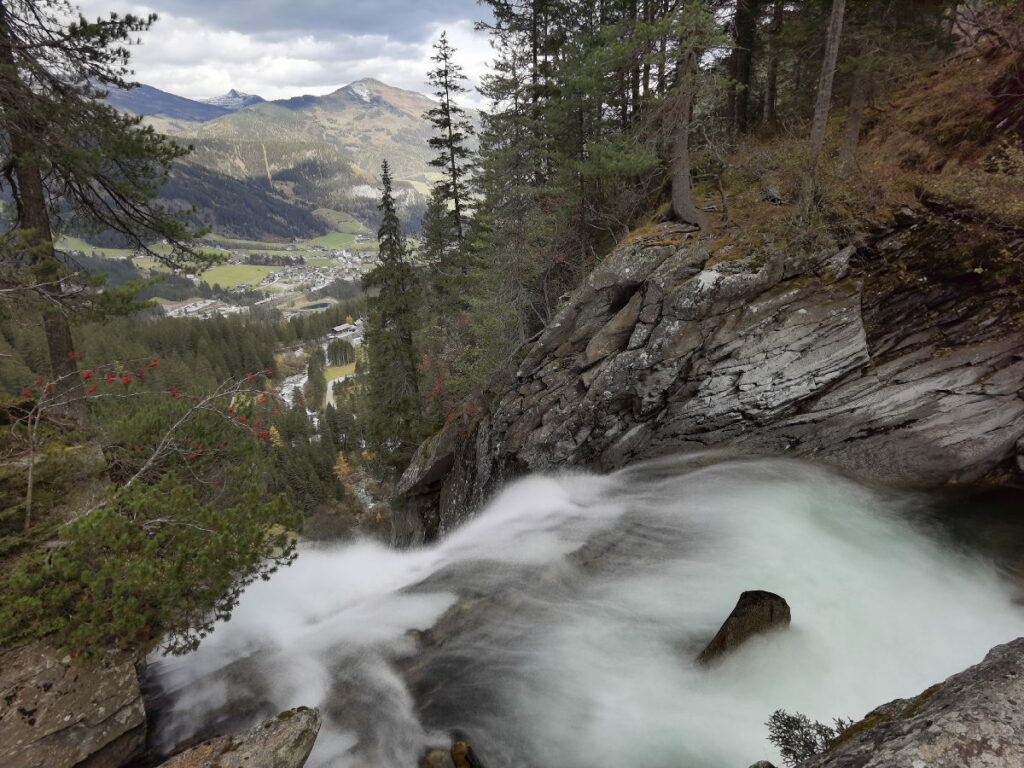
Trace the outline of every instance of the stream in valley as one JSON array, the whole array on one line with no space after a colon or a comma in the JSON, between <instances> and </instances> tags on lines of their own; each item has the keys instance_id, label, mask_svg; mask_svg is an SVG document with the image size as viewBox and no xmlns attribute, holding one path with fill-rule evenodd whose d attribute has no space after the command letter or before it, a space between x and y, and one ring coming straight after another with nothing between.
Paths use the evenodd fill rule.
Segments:
<instances>
[{"instance_id":1,"label":"stream in valley","mask_svg":"<svg viewBox=\"0 0 1024 768\"><path fill-rule=\"evenodd\" d=\"M651 768L743 768L763 758L782 764L766 738L765 722L776 708L802 712L825 722L836 716L857 718L889 699L910 696L981 659L991 646L1024 635L1024 610L1006 568L1015 553L1000 551L999 562L951 537L924 497L869 487L811 464L779 459L738 459L705 455L656 460L605 476L582 473L530 477L511 484L469 523L433 545L401 551L368 541L305 548L294 565L246 591L234 615L188 657L154 659L148 673L157 747L164 751L208 733L243 727L294 705L319 706L325 721L308 766L414 767L427 745L448 746L452 728L466 731L488 768L641 765ZM746 589L776 591L792 606L792 627L758 638L706 669L693 662Z\"/></svg>"}]
</instances>

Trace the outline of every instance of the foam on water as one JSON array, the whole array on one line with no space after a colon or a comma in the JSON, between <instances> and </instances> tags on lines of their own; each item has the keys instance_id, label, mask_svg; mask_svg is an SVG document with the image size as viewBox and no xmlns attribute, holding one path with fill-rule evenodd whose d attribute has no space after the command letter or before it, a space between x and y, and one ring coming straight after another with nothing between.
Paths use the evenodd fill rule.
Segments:
<instances>
[{"instance_id":1,"label":"foam on water","mask_svg":"<svg viewBox=\"0 0 1024 768\"><path fill-rule=\"evenodd\" d=\"M532 477L509 486L483 512L441 543L400 552L367 541L304 551L293 566L248 590L230 622L220 626L195 655L155 661L151 673L168 693L157 738L167 748L214 724L265 716L296 705L321 706L326 720L309 766L414 766L425 744L445 744L445 730L467 729L489 766L643 764L655 767L730 768L777 757L766 740L765 720L778 707L824 719L859 716L889 699L909 696L980 659L990 646L1024 634L1024 612L995 568L910 525L904 512L915 500L871 489L807 464L776 460L726 461L703 467L691 459L650 463L608 476ZM710 669L692 662L746 589L777 591L790 602L792 628L757 639ZM428 630L462 599L462 623L443 620L422 654L410 630Z\"/></svg>"}]
</instances>

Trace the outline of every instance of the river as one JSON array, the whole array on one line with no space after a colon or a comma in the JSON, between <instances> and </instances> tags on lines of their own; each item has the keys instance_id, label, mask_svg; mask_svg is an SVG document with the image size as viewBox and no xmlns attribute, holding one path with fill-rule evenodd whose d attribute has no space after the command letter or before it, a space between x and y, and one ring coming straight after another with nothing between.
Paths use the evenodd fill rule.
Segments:
<instances>
[{"instance_id":1,"label":"river","mask_svg":"<svg viewBox=\"0 0 1024 768\"><path fill-rule=\"evenodd\" d=\"M649 462L606 476L577 472L527 478L511 484L478 515L441 542L401 552L367 541L304 549L294 565L246 592L234 614L191 656L154 660L147 686L164 691L157 701L156 740L165 750L217 728L240 727L291 706L319 706L325 722L308 766L416 766L425 745L448 745L451 728L467 731L488 767L638 765L650 768L743 768L762 758L781 764L766 737L765 722L776 708L802 712L820 720L860 716L889 699L911 696L980 659L991 646L1024 634L1024 614L1016 587L990 559L954 543L932 520L926 497L864 485L814 465L781 459L722 460L706 455ZM709 669L692 661L732 609L742 590L776 591L792 606L792 627L757 639Z\"/></svg>"}]
</instances>

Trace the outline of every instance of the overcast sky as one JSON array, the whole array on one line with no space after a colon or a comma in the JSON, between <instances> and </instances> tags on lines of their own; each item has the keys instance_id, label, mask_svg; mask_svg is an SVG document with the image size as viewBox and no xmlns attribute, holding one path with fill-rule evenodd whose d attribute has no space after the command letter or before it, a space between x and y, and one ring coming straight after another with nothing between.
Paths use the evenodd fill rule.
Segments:
<instances>
[{"instance_id":1,"label":"overcast sky","mask_svg":"<svg viewBox=\"0 0 1024 768\"><path fill-rule=\"evenodd\" d=\"M473 0L147 0L142 3L127 0L77 0L85 17L104 16L110 11L159 14L160 19L133 50L133 67L138 81L191 99L221 95L231 88L273 99L309 94L322 95L361 78L372 77L394 86L429 93L424 81L432 46L444 29L457 50L456 59L475 86L492 56L485 33L475 32L472 25L488 11ZM481 101L475 92L466 101L476 107Z\"/></svg>"}]
</instances>

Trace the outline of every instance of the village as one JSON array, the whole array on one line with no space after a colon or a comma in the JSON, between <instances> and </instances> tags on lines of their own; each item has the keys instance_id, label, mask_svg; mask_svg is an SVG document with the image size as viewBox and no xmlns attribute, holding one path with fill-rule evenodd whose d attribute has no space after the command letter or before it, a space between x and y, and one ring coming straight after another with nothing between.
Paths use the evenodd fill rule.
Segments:
<instances>
[{"instance_id":1,"label":"village","mask_svg":"<svg viewBox=\"0 0 1024 768\"><path fill-rule=\"evenodd\" d=\"M280 310L287 320L298 314L325 310L337 302L333 297L314 298L317 293L340 281L358 285L364 275L373 268L372 252L342 249L333 251L321 251L315 258L316 263L308 263L280 266L266 273L258 284L239 282L224 290L229 295L223 298L195 297L180 301L163 303L164 313L170 317L185 317L201 319L248 313L255 307ZM231 301L232 295L240 298L253 292L263 292L267 295L249 304ZM204 274L184 274L198 286L210 280ZM232 256L224 266L246 266L244 257Z\"/></svg>"}]
</instances>

